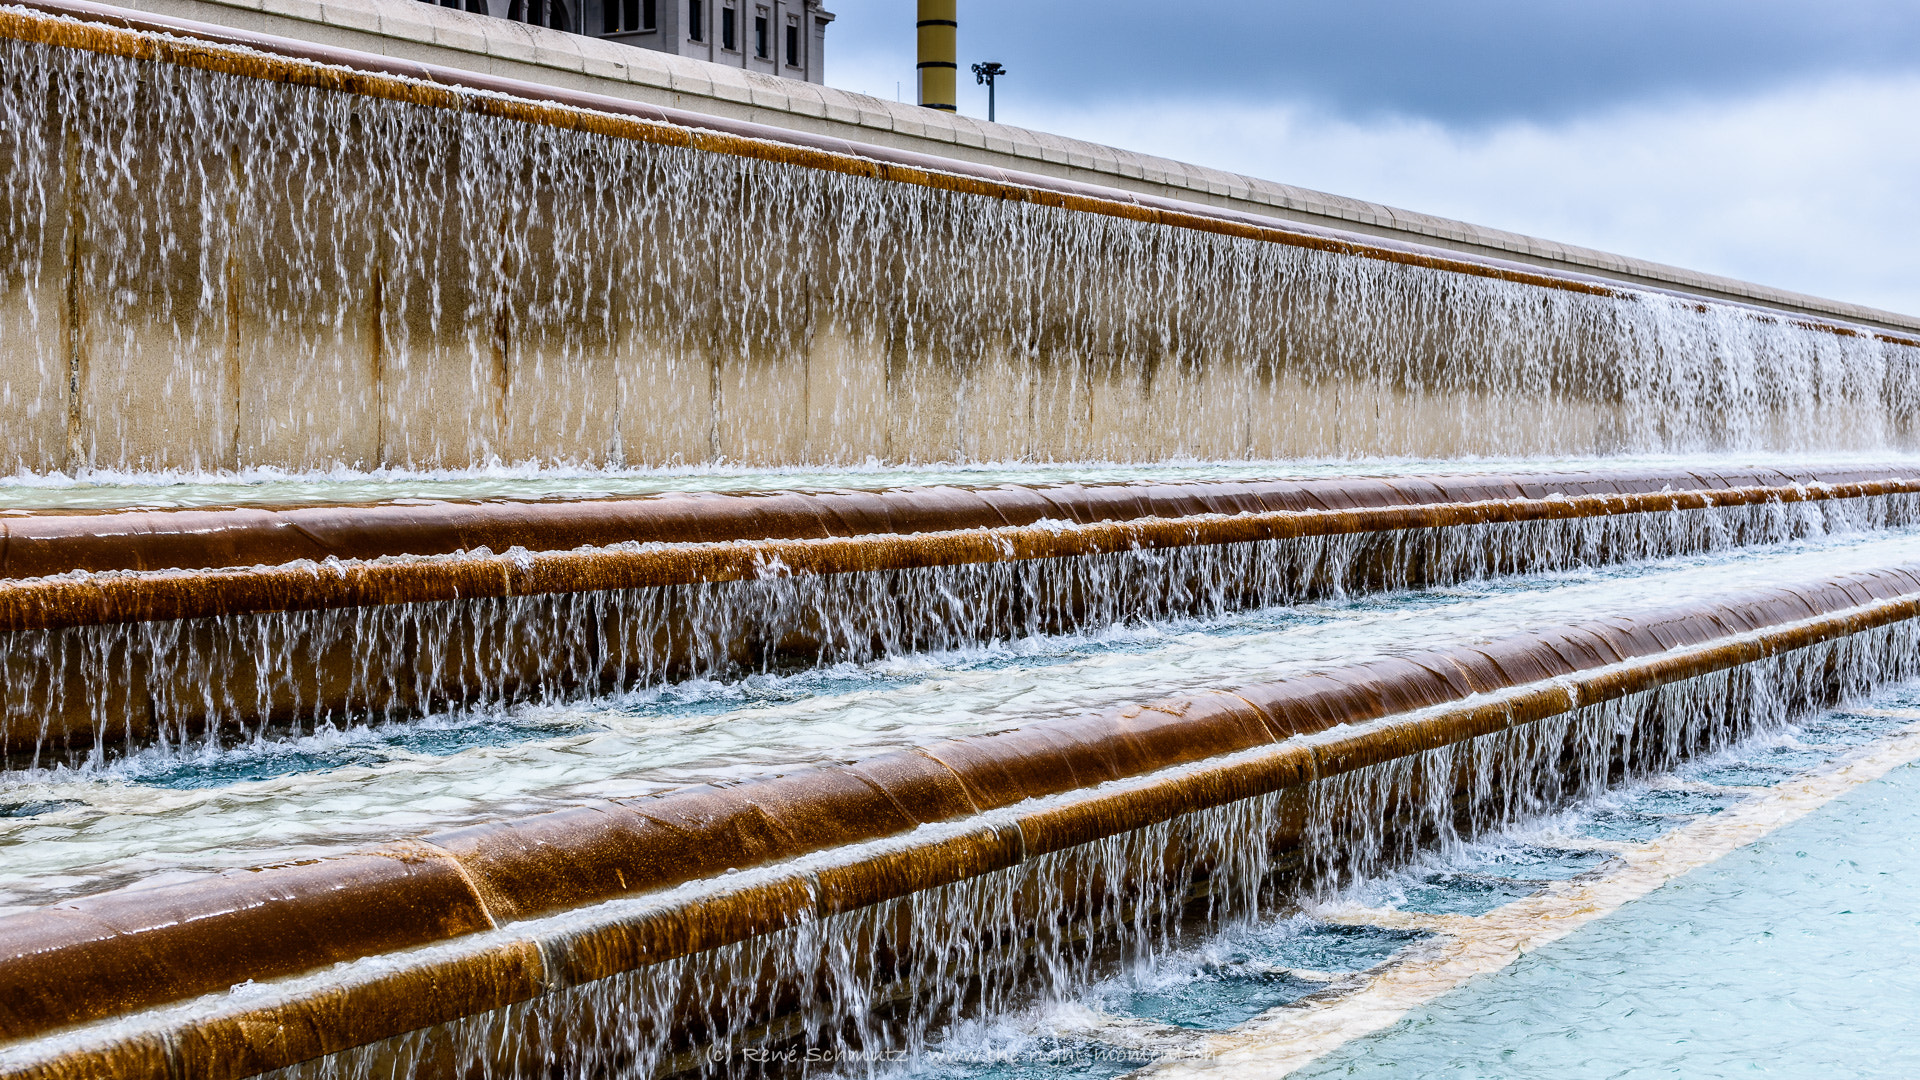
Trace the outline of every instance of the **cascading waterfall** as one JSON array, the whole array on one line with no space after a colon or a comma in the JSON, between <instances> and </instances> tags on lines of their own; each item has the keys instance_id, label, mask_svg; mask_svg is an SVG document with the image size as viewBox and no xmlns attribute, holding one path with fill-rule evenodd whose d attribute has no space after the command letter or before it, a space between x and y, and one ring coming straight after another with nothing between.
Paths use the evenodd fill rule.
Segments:
<instances>
[{"instance_id":1,"label":"cascading waterfall","mask_svg":"<svg viewBox=\"0 0 1920 1080\"><path fill-rule=\"evenodd\" d=\"M0 591L0 844L51 843L0 869L0 1079L126 1075L309 1078L881 1075L972 1022L1055 1004L1222 934L1344 903L1405 868L1604 799L1920 674L1920 499L1899 455L1920 448L1920 343L1860 326L1276 228L868 162L647 121L312 65L297 58L4 9L0 37L0 470L29 485L272 477L386 504L379 513L117 512L99 492L6 513L49 516L0 535L14 573ZM1744 461L1623 476L1558 474L1092 491L858 493L641 507L598 496L577 513L503 511L472 478L507 463L531 477L509 497L546 497L543 469L620 470L859 465L881 485L904 463L1258 462L1709 453ZM472 502L417 515L383 478L453 470ZM546 710L579 722L487 743L459 726ZM818 691L857 665L925 666L882 690ZM694 716L765 685L806 707ZM1830 470L1753 468L1750 458L1873 454ZM1385 613L1287 611L1365 595ZM365 737L331 758L302 743Z\"/></svg>"},{"instance_id":2,"label":"cascading waterfall","mask_svg":"<svg viewBox=\"0 0 1920 1080\"><path fill-rule=\"evenodd\" d=\"M1912 443L1917 351L1870 335L1806 328L1790 318L1654 295L1596 296L410 104L9 40L0 46L0 308L4 308L5 470L466 467L494 460L587 464L1160 459L1896 448Z\"/></svg>"},{"instance_id":3,"label":"cascading waterfall","mask_svg":"<svg viewBox=\"0 0 1920 1080\"><path fill-rule=\"evenodd\" d=\"M1 754L25 767L105 762L132 747L182 750L401 719L447 705L557 702L684 679L732 679L753 672L839 664L1110 626L1198 618L1360 592L1424 587L1909 526L1920 519L1920 496L1894 496L1309 537L1251 543L825 576L776 574L757 581L151 622L14 632L0 637Z\"/></svg>"},{"instance_id":4,"label":"cascading waterfall","mask_svg":"<svg viewBox=\"0 0 1920 1080\"><path fill-rule=\"evenodd\" d=\"M1031 997L1069 994L1122 964L1143 962L1201 936L1280 914L1428 850L1515 825L1600 793L1623 779L1660 772L1920 672L1920 629L1902 623L1590 706L1501 732L1314 781L1305 789L1247 800L1035 858L1019 866L541 997L535 1001L273 1073L280 1080L323 1076L365 1080L431 1067L447 1076L732 1074L742 1049L772 1041L812 1049L774 1062L800 1076L925 1051L929 1039L964 1016L1006 1010Z\"/></svg>"}]
</instances>

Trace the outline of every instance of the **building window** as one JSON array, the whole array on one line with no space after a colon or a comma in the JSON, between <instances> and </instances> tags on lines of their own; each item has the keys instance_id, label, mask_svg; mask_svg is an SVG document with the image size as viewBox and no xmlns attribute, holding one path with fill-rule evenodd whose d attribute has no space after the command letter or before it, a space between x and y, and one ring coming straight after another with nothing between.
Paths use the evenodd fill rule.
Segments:
<instances>
[{"instance_id":1,"label":"building window","mask_svg":"<svg viewBox=\"0 0 1920 1080\"><path fill-rule=\"evenodd\" d=\"M785 60L788 65L796 67L800 66L800 29L797 21L790 20L785 29Z\"/></svg>"},{"instance_id":2,"label":"building window","mask_svg":"<svg viewBox=\"0 0 1920 1080\"><path fill-rule=\"evenodd\" d=\"M607 34L626 32L650 32L656 29L656 0L603 0L604 26L603 32Z\"/></svg>"},{"instance_id":3,"label":"building window","mask_svg":"<svg viewBox=\"0 0 1920 1080\"><path fill-rule=\"evenodd\" d=\"M689 20L689 26L688 35L691 40L698 42L705 40L703 25L704 19L703 0L688 0Z\"/></svg>"},{"instance_id":4,"label":"building window","mask_svg":"<svg viewBox=\"0 0 1920 1080\"><path fill-rule=\"evenodd\" d=\"M758 58L765 59L769 57L769 34L768 19L764 13L755 16L755 54Z\"/></svg>"},{"instance_id":5,"label":"building window","mask_svg":"<svg viewBox=\"0 0 1920 1080\"><path fill-rule=\"evenodd\" d=\"M737 49L736 32L736 10L730 6L721 10L721 44L723 48L730 51Z\"/></svg>"},{"instance_id":6,"label":"building window","mask_svg":"<svg viewBox=\"0 0 1920 1080\"><path fill-rule=\"evenodd\" d=\"M572 27L562 0L511 0L507 19L569 32Z\"/></svg>"}]
</instances>

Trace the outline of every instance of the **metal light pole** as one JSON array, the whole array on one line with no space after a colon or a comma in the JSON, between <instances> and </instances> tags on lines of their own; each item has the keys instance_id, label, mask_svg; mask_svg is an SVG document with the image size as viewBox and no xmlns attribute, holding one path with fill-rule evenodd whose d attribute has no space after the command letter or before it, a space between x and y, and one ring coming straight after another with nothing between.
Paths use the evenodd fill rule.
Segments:
<instances>
[{"instance_id":1,"label":"metal light pole","mask_svg":"<svg viewBox=\"0 0 1920 1080\"><path fill-rule=\"evenodd\" d=\"M995 97L995 79L1007 71L997 62L973 63L972 70L976 76L976 83L986 85L989 91L989 122L995 121L996 104Z\"/></svg>"}]
</instances>

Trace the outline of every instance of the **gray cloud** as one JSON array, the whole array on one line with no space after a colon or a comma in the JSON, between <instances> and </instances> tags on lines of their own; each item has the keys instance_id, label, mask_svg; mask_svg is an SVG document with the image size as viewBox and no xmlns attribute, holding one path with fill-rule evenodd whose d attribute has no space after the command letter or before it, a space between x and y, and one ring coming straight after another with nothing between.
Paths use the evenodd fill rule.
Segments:
<instances>
[{"instance_id":1,"label":"gray cloud","mask_svg":"<svg viewBox=\"0 0 1920 1080\"><path fill-rule=\"evenodd\" d=\"M962 62L998 59L1012 71L1003 87L1007 97L1074 105L1129 100L1290 100L1349 117L1403 115L1468 126L1514 120L1553 121L1624 104L1679 97L1739 95L1833 72L1867 74L1920 69L1920 7L1909 0L1615 0L1605 3L1558 0L1287 0L1247 3L1092 2L960 0ZM906 0L833 0L841 18L832 31L830 53L869 73L892 64L911 88L913 5Z\"/></svg>"}]
</instances>

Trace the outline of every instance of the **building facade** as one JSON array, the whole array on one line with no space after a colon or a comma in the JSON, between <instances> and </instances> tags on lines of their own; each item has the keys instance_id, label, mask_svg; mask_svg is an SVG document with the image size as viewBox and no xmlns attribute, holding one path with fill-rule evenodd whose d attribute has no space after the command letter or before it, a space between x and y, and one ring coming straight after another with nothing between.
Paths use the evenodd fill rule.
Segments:
<instances>
[{"instance_id":1,"label":"building facade","mask_svg":"<svg viewBox=\"0 0 1920 1080\"><path fill-rule=\"evenodd\" d=\"M423 0L475 13L603 38L625 44L815 83L824 83L824 40L827 26L836 16L824 8L824 0Z\"/></svg>"}]
</instances>

